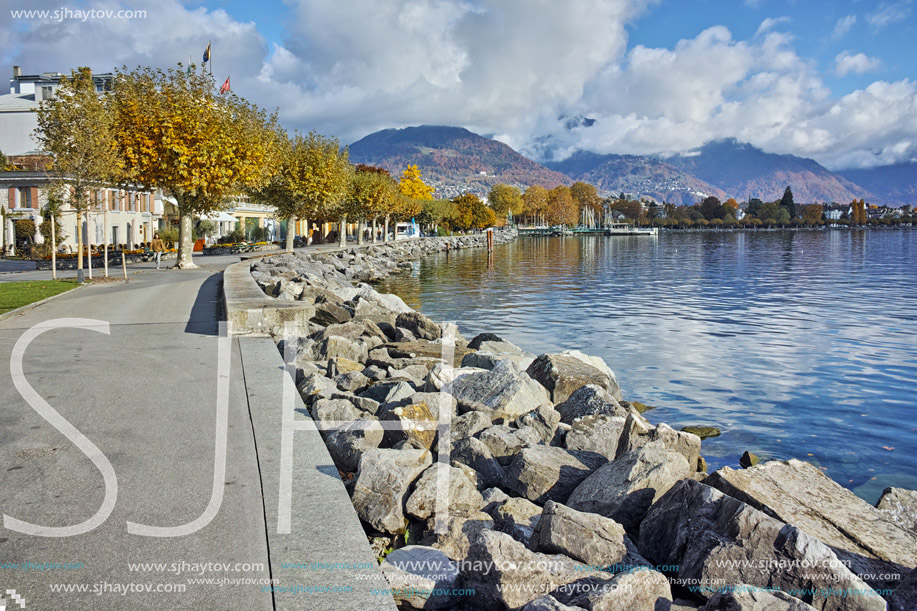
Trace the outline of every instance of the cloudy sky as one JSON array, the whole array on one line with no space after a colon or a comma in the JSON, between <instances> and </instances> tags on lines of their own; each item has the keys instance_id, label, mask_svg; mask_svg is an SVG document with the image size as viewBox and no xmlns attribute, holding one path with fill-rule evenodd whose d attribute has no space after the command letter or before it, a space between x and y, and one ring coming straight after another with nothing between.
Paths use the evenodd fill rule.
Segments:
<instances>
[{"instance_id":1,"label":"cloudy sky","mask_svg":"<svg viewBox=\"0 0 917 611\"><path fill-rule=\"evenodd\" d=\"M344 145L380 128L425 124L459 125L495 137L536 158L561 157L579 148L600 152L645 154L689 151L711 140L732 136L770 151L812 157L833 169L871 166L917 159L917 0L344 0L209 0L203 3L174 0L2 0L11 9L0 12L0 53L9 72L15 63L27 73L65 71L84 64L103 72L122 65L167 66L200 58L211 39L214 76L220 83L229 74L234 91L268 109L277 108L286 127L337 136ZM75 10L147 11L144 18L81 17ZM18 9L53 11L47 17L15 15Z\"/></svg>"}]
</instances>

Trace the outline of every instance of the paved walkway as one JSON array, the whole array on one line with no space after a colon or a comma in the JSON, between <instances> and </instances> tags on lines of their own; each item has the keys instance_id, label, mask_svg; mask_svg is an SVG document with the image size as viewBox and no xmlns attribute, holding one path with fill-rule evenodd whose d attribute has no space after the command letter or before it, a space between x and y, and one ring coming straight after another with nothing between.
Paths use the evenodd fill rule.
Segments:
<instances>
[{"instance_id":1,"label":"paved walkway","mask_svg":"<svg viewBox=\"0 0 917 611\"><path fill-rule=\"evenodd\" d=\"M221 269L240 257L198 257L201 269L187 271L157 270L149 263L129 267L130 281L86 286L0 323L0 508L5 521L0 531L0 595L11 588L27 600L26 609L273 609L394 608L390 598L358 606L343 593L322 597L279 595L257 582L277 577L271 570L280 562L367 558L368 544L349 535L337 538L335 519L348 526L351 516L320 505L293 512L295 528L325 532L317 554L310 554L310 541L296 532L284 549L269 549L267 530L276 527L276 475L264 476L260 470L273 461L279 435L280 358L270 339L223 340L229 364L225 474L214 482L219 420L218 373ZM344 491L321 442L293 464L297 478L308 478L309 491L294 491L294 501L310 493L314 504L327 489ZM23 360L24 381L41 397L26 401L9 366L16 342L37 323L73 317L103 321L84 329L62 328L42 332L26 347ZM206 513L214 489L223 497L213 520L185 536L144 536L128 533L129 523L161 528L190 524ZM65 537L24 534L10 519L60 529L89 521L108 505L111 513L89 532ZM352 573L318 575L286 570L284 585L354 584ZM52 425L53 409L76 429L66 436ZM89 459L86 442L94 443L103 456ZM250 364L243 364L243 352L252 355Z\"/></svg>"}]
</instances>

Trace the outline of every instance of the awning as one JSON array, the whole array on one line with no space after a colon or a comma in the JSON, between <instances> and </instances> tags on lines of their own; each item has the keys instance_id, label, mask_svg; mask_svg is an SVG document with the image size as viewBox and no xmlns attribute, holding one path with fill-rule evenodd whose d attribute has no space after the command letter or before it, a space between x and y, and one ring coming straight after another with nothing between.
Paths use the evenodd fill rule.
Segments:
<instances>
[{"instance_id":1,"label":"awning","mask_svg":"<svg viewBox=\"0 0 917 611\"><path fill-rule=\"evenodd\" d=\"M224 211L220 211L206 215L201 215L198 217L202 220L207 220L213 222L237 222L237 218Z\"/></svg>"}]
</instances>

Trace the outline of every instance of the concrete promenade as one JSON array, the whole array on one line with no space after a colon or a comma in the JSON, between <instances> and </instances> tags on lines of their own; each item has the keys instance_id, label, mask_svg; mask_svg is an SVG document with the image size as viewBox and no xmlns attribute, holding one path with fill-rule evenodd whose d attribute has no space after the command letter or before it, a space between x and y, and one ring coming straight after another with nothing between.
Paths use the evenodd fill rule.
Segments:
<instances>
[{"instance_id":1,"label":"concrete promenade","mask_svg":"<svg viewBox=\"0 0 917 611\"><path fill-rule=\"evenodd\" d=\"M391 597L370 592L385 586L355 513L317 431L294 433L291 534L277 534L283 362L271 339L262 337L220 339L222 269L240 257L195 257L201 268L189 271L157 270L150 263L129 266L129 281L87 286L0 322L0 509L6 520L0 530L0 593L13 589L27 601L26 609L395 609ZM39 333L23 351L21 376L15 375L14 346L33 325L73 317L98 321L83 328L59 328ZM61 537L26 534L13 520L59 529L95 518L99 524L87 532ZM189 525L181 536L149 536L129 533L147 528ZM75 428L66 435L50 424L55 411ZM229 366L228 378L219 379L219 342L229 347L222 361ZM225 448L225 473L214 474L221 448ZM97 447L101 456L86 457L87 441ZM146 534L176 535L154 529ZM217 510L207 523L208 508Z\"/></svg>"}]
</instances>

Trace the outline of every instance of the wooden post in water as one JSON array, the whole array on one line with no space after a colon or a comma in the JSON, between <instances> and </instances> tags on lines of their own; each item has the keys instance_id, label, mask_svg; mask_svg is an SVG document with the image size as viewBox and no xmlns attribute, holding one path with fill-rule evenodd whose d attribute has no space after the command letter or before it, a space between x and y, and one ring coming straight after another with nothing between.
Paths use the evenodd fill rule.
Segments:
<instances>
[{"instance_id":1,"label":"wooden post in water","mask_svg":"<svg viewBox=\"0 0 917 611\"><path fill-rule=\"evenodd\" d=\"M486 240L487 248L488 252L492 252L494 245L494 232L493 228L486 229Z\"/></svg>"}]
</instances>

